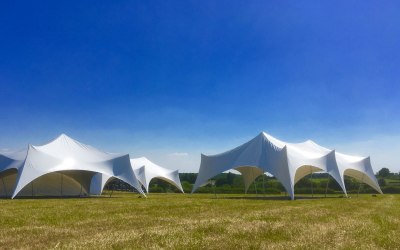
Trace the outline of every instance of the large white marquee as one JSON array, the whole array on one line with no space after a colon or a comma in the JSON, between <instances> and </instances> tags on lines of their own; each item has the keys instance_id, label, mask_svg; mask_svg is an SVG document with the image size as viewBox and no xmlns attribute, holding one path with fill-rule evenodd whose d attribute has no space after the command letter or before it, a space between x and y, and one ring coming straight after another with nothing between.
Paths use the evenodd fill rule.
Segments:
<instances>
[{"instance_id":1,"label":"large white marquee","mask_svg":"<svg viewBox=\"0 0 400 250\"><path fill-rule=\"evenodd\" d=\"M129 154L122 154L106 153L87 145L81 143L63 134L45 145L39 146L29 145L28 150L24 152L16 154L3 154L0 159L0 177L3 182L3 191L6 196L35 196L39 195L52 196L85 195L90 194L90 187L93 177L98 173L104 174L121 180L129 184L139 192L144 195L140 185L131 167Z\"/></svg>"},{"instance_id":2,"label":"large white marquee","mask_svg":"<svg viewBox=\"0 0 400 250\"><path fill-rule=\"evenodd\" d=\"M282 184L292 199L294 199L294 186L300 179L309 174L316 172L327 172L339 185L347 196L346 188L344 182L344 176L349 176L367 184L380 193L382 193L374 174L369 157L362 157L347 155L322 147L310 140L300 143L288 143L277 139L263 132L248 142L229 151L220 154L207 156L202 154L200 168L195 184L192 191L193 192L212 177L227 170L234 169L238 171L243 175L246 190L257 177L267 172L276 177Z\"/></svg>"}]
</instances>

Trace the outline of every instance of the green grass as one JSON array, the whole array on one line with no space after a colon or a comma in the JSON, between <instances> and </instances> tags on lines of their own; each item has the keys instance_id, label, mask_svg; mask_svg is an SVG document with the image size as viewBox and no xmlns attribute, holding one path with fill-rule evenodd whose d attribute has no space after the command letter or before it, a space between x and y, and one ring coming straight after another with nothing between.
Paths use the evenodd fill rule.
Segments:
<instances>
[{"instance_id":1,"label":"green grass","mask_svg":"<svg viewBox=\"0 0 400 250\"><path fill-rule=\"evenodd\" d=\"M300 199L295 201L274 199L270 196L265 198L248 195L218 195L218 200L211 194L150 194L147 199L132 194L114 193L113 198L28 199L0 200L0 248L72 248L97 249L101 248L182 249L287 249L292 248L305 249L361 249L398 248L400 244L400 195L380 195L376 197L369 195L361 195L357 198L338 198Z\"/></svg>"}]
</instances>

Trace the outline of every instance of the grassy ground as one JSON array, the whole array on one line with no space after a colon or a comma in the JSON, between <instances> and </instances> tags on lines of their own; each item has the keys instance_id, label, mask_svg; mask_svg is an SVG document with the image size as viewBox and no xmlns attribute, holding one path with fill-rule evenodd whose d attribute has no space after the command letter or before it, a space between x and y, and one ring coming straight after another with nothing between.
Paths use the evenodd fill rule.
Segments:
<instances>
[{"instance_id":1,"label":"grassy ground","mask_svg":"<svg viewBox=\"0 0 400 250\"><path fill-rule=\"evenodd\" d=\"M349 199L336 197L313 199L300 199L295 201L239 195L219 195L217 200L210 194L150 194L148 198L140 198L136 195L117 193L112 198L34 199L0 200L0 248L84 248L96 249L100 248L187 249L257 249L262 248L273 249L304 248L359 249L400 248L400 195L381 195L374 197L367 195Z\"/></svg>"}]
</instances>

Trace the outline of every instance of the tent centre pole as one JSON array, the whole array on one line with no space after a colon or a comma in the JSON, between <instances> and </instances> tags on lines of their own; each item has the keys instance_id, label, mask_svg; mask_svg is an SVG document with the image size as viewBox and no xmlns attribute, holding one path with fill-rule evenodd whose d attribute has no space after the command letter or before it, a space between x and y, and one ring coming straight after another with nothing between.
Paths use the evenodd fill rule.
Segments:
<instances>
[{"instance_id":1,"label":"tent centre pole","mask_svg":"<svg viewBox=\"0 0 400 250\"><path fill-rule=\"evenodd\" d=\"M256 195L257 198L258 196L257 185L256 184L256 180L255 178L254 183Z\"/></svg>"},{"instance_id":2,"label":"tent centre pole","mask_svg":"<svg viewBox=\"0 0 400 250\"><path fill-rule=\"evenodd\" d=\"M263 173L263 189L264 197L266 195L265 186L265 173Z\"/></svg>"},{"instance_id":3,"label":"tent centre pole","mask_svg":"<svg viewBox=\"0 0 400 250\"><path fill-rule=\"evenodd\" d=\"M255 193L256 191L256 196L257 198L258 194L256 182L254 179Z\"/></svg>"},{"instance_id":4,"label":"tent centre pole","mask_svg":"<svg viewBox=\"0 0 400 250\"><path fill-rule=\"evenodd\" d=\"M216 181L215 180L211 180L211 182L213 189L215 198L217 198L216 191Z\"/></svg>"},{"instance_id":5,"label":"tent centre pole","mask_svg":"<svg viewBox=\"0 0 400 250\"><path fill-rule=\"evenodd\" d=\"M114 187L112 184L110 188L110 182L108 182L107 185L107 189L110 193L109 196L110 199L113 193L114 188L112 187Z\"/></svg>"},{"instance_id":6,"label":"tent centre pole","mask_svg":"<svg viewBox=\"0 0 400 250\"><path fill-rule=\"evenodd\" d=\"M252 177L255 179L253 180L255 189L256 197L258 196L257 188L256 183L256 178L258 177L255 177L254 170L253 166L251 169L252 173Z\"/></svg>"},{"instance_id":7,"label":"tent centre pole","mask_svg":"<svg viewBox=\"0 0 400 250\"><path fill-rule=\"evenodd\" d=\"M314 197L313 186L313 178L312 180L313 175L313 171L311 166L310 165L311 174L311 178L310 179L311 183L311 187L312 197Z\"/></svg>"},{"instance_id":8,"label":"tent centre pole","mask_svg":"<svg viewBox=\"0 0 400 250\"><path fill-rule=\"evenodd\" d=\"M63 174L61 173L60 172L61 176L61 182L60 191L62 197L63 194Z\"/></svg>"},{"instance_id":9,"label":"tent centre pole","mask_svg":"<svg viewBox=\"0 0 400 250\"><path fill-rule=\"evenodd\" d=\"M363 182L364 175L363 175L360 183L359 186L358 190L357 197L358 198L360 192Z\"/></svg>"},{"instance_id":10,"label":"tent centre pole","mask_svg":"<svg viewBox=\"0 0 400 250\"><path fill-rule=\"evenodd\" d=\"M4 177L2 177L2 181L5 193L5 197L7 197L7 189L4 181Z\"/></svg>"},{"instance_id":11,"label":"tent centre pole","mask_svg":"<svg viewBox=\"0 0 400 250\"><path fill-rule=\"evenodd\" d=\"M329 185L330 178L329 177L330 177L328 173L328 177L328 178L326 186L325 194L325 198L327 197L328 183Z\"/></svg>"}]
</instances>

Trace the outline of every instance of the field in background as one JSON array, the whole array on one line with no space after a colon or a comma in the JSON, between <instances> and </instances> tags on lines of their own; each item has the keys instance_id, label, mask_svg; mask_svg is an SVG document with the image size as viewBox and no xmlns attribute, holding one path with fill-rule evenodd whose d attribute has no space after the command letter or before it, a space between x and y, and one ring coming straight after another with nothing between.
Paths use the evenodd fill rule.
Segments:
<instances>
[{"instance_id":1,"label":"field in background","mask_svg":"<svg viewBox=\"0 0 400 250\"><path fill-rule=\"evenodd\" d=\"M308 175L297 182L294 188L296 194L343 194L342 189L335 180L327 174L321 173L315 173L312 175ZM213 177L209 184L197 189L195 193L202 193L239 194L244 194L244 185L242 175L231 173L222 173ZM286 191L280 182L276 178L265 175L257 177L255 181L249 187L248 193L253 194L284 194ZM397 173L392 173L387 169L386 173L382 174L386 168L383 168L376 177L381 188L384 193L400 194L400 175ZM355 195L359 193L367 193L365 194L377 193L377 191L353 178L345 176L344 181L348 194ZM150 191L154 193L179 192L179 190L173 186L162 180L154 179L150 183ZM197 177L197 173L180 173L180 178L183 188L186 193L190 193ZM115 186L110 186L111 189L120 190L129 189L128 185L116 180Z\"/></svg>"},{"instance_id":2,"label":"field in background","mask_svg":"<svg viewBox=\"0 0 400 250\"><path fill-rule=\"evenodd\" d=\"M298 248L360 248L398 248L400 244L400 195L381 195L375 196L363 194L356 198L338 198L338 194L329 198L299 199L294 201L284 200L280 196L228 195L198 194L150 194L147 199L131 193L114 193L112 197L52 199L20 199L14 200L0 199L0 248L89 248L93 249L102 248L185 249L189 248L204 249L267 248L279 249Z\"/></svg>"}]
</instances>

